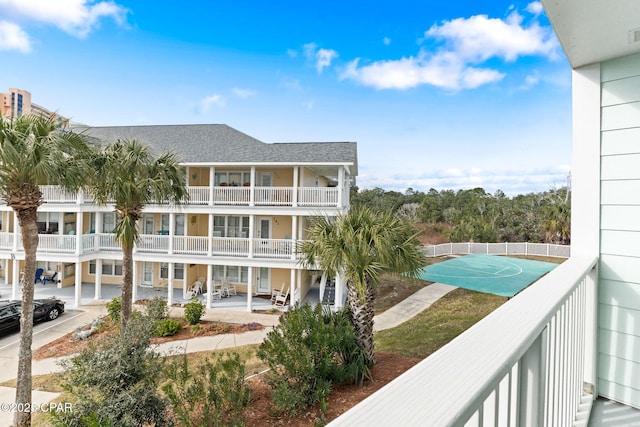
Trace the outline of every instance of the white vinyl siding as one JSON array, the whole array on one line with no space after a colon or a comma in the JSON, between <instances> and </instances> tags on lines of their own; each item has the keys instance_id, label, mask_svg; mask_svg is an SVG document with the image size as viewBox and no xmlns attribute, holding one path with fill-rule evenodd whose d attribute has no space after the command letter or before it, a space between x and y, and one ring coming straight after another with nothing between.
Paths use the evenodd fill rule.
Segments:
<instances>
[{"instance_id":1,"label":"white vinyl siding","mask_svg":"<svg viewBox=\"0 0 640 427\"><path fill-rule=\"evenodd\" d=\"M600 251L598 359L598 391L600 395L640 408L640 320L640 224L640 55L603 63L601 67L602 90L601 96L601 170Z\"/></svg>"}]
</instances>

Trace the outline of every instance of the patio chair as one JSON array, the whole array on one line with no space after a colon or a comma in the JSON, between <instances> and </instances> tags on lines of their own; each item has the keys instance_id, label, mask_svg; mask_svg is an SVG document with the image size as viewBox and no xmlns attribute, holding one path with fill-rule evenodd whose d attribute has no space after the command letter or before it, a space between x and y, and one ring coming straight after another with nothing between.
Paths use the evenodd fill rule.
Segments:
<instances>
[{"instance_id":1,"label":"patio chair","mask_svg":"<svg viewBox=\"0 0 640 427\"><path fill-rule=\"evenodd\" d=\"M184 299L190 299L202 293L202 283L198 281L195 281L187 291L183 294Z\"/></svg>"},{"instance_id":2,"label":"patio chair","mask_svg":"<svg viewBox=\"0 0 640 427\"><path fill-rule=\"evenodd\" d=\"M227 278L223 278L222 281L222 293L227 295L225 296L237 295L235 284L230 284Z\"/></svg>"},{"instance_id":3,"label":"patio chair","mask_svg":"<svg viewBox=\"0 0 640 427\"><path fill-rule=\"evenodd\" d=\"M39 281L43 283L43 277L44 269L42 268L37 268L35 274L34 284L38 282Z\"/></svg>"},{"instance_id":4,"label":"patio chair","mask_svg":"<svg viewBox=\"0 0 640 427\"><path fill-rule=\"evenodd\" d=\"M285 294L284 292L284 295L281 291L276 297L274 303L275 306L285 306L287 303L288 298L289 294L289 290L288 288Z\"/></svg>"},{"instance_id":5,"label":"patio chair","mask_svg":"<svg viewBox=\"0 0 640 427\"><path fill-rule=\"evenodd\" d=\"M280 289L274 288L271 292L271 302L274 303L276 299L277 296L281 293Z\"/></svg>"},{"instance_id":6,"label":"patio chair","mask_svg":"<svg viewBox=\"0 0 640 427\"><path fill-rule=\"evenodd\" d=\"M56 278L58 273L56 270L54 273L49 276L48 276L45 274L44 273L41 279L44 286L48 282L53 282L55 285L56 281Z\"/></svg>"}]
</instances>

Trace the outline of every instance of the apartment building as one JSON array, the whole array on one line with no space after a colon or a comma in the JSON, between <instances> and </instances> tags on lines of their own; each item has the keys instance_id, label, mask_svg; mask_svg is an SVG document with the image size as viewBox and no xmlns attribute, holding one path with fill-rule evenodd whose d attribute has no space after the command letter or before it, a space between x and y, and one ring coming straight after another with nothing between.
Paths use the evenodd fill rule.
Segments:
<instances>
[{"instance_id":1,"label":"apartment building","mask_svg":"<svg viewBox=\"0 0 640 427\"><path fill-rule=\"evenodd\" d=\"M24 115L35 114L47 117L53 114L58 122L58 126L62 127L68 125L69 119L32 102L31 99L31 94L29 91L10 87L8 93L0 93L0 97L2 98L2 105L1 116L5 118L16 118Z\"/></svg>"},{"instance_id":2,"label":"apartment building","mask_svg":"<svg viewBox=\"0 0 640 427\"><path fill-rule=\"evenodd\" d=\"M177 206L147 205L140 226L141 239L134 251L134 285L166 289L166 297L172 304L175 291L180 294L198 278L209 284L206 294L210 307L212 284L223 281L234 285L239 294L247 296L247 309L251 311L252 297L271 294L272 288L289 289L292 302L301 301L318 278L318 272L305 270L296 253L297 242L304 240L308 219L315 215L337 216L349 208L349 190L357 174L357 145L353 142L289 143L264 143L226 125L135 126L78 128L91 138L103 142L134 138L160 152L174 151L186 167L189 201ZM94 286L98 297L103 284L121 284L122 264L121 250L113 235L116 219L113 206L97 206L87 194L67 195L55 186L42 186L45 202L39 209L38 220L40 235L38 250L38 266L49 277L56 273L55 280L60 287L76 286L76 305L80 305L80 286ZM0 208L0 273L16 290L24 257L17 222L11 209L4 204Z\"/></svg>"}]
</instances>

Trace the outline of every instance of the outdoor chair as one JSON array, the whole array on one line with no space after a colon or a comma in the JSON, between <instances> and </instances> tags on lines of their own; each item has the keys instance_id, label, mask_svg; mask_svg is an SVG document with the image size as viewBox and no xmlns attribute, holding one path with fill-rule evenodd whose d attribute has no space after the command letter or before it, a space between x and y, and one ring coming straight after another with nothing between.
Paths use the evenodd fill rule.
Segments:
<instances>
[{"instance_id":1,"label":"outdoor chair","mask_svg":"<svg viewBox=\"0 0 640 427\"><path fill-rule=\"evenodd\" d=\"M37 268L35 274L34 284L38 282L39 281L43 283L43 278L44 269L42 268Z\"/></svg>"},{"instance_id":2,"label":"outdoor chair","mask_svg":"<svg viewBox=\"0 0 640 427\"><path fill-rule=\"evenodd\" d=\"M222 281L222 293L227 295L225 296L237 295L235 284L230 284L227 278L223 278Z\"/></svg>"},{"instance_id":3,"label":"outdoor chair","mask_svg":"<svg viewBox=\"0 0 640 427\"><path fill-rule=\"evenodd\" d=\"M289 290L288 288L285 294L284 292L284 295L281 291L275 298L274 305L277 306L285 306L287 303L288 298L289 294Z\"/></svg>"},{"instance_id":4,"label":"outdoor chair","mask_svg":"<svg viewBox=\"0 0 640 427\"><path fill-rule=\"evenodd\" d=\"M202 283L198 281L195 281L191 286L184 294L184 299L190 299L202 293Z\"/></svg>"},{"instance_id":5,"label":"outdoor chair","mask_svg":"<svg viewBox=\"0 0 640 427\"><path fill-rule=\"evenodd\" d=\"M43 274L43 276L41 278L43 285L47 285L45 284L49 281L50 282L56 283L56 279L58 272L56 271L51 274L52 275Z\"/></svg>"}]
</instances>

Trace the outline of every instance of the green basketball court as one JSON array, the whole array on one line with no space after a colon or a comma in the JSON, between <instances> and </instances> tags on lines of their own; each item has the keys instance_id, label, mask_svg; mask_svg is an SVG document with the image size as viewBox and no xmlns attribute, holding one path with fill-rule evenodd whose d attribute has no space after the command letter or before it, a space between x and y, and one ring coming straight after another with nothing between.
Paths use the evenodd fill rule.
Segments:
<instances>
[{"instance_id":1,"label":"green basketball court","mask_svg":"<svg viewBox=\"0 0 640 427\"><path fill-rule=\"evenodd\" d=\"M492 255L471 254L425 267L418 277L424 280L442 283L460 287L467 289L509 297L513 296L545 274L554 269L558 264L546 262Z\"/></svg>"}]
</instances>

